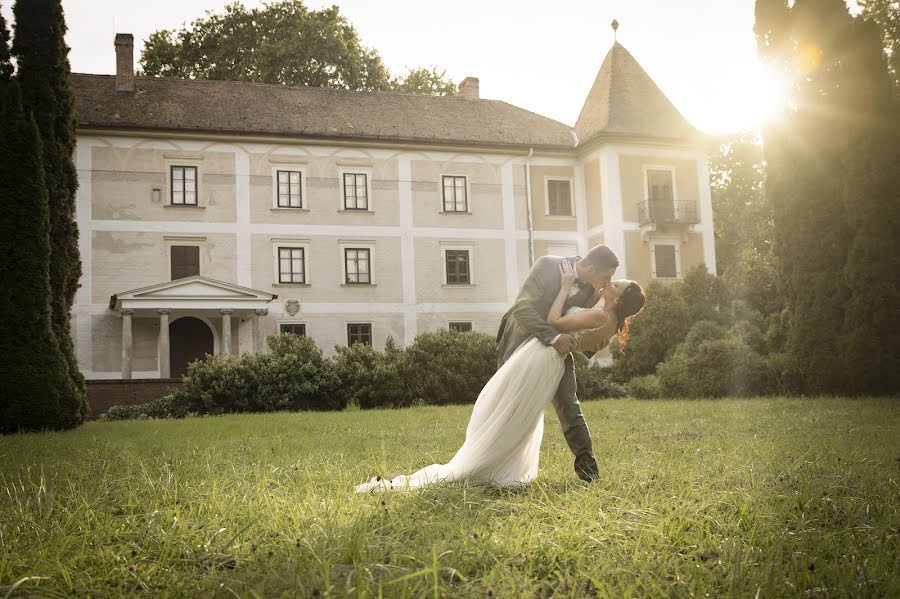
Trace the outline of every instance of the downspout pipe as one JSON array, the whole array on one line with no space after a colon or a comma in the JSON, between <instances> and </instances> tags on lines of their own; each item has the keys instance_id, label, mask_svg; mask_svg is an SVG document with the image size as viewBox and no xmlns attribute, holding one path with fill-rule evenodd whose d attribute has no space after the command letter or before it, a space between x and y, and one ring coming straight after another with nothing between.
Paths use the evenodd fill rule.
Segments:
<instances>
[{"instance_id":1,"label":"downspout pipe","mask_svg":"<svg viewBox=\"0 0 900 599\"><path fill-rule=\"evenodd\" d=\"M533 223L532 206L531 183L531 159L534 154L533 146L529 151L525 162L526 178L525 176L526 188L526 204L529 250L529 264L534 264L534 244Z\"/></svg>"}]
</instances>

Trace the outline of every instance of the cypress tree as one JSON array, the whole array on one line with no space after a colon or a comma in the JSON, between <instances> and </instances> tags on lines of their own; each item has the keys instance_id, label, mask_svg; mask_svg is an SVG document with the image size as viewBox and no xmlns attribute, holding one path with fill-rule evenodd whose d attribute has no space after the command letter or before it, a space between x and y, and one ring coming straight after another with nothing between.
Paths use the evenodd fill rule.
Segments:
<instances>
[{"instance_id":1,"label":"cypress tree","mask_svg":"<svg viewBox=\"0 0 900 599\"><path fill-rule=\"evenodd\" d=\"M0 115L0 179L0 254L4 258L0 263L0 380L0 433L49 428L67 428L81 422L77 415L62 409L76 392L52 327L50 300L49 262L50 258L49 213L40 140L34 119L25 115L17 80L5 83L3 109Z\"/></svg>"},{"instance_id":2,"label":"cypress tree","mask_svg":"<svg viewBox=\"0 0 900 599\"><path fill-rule=\"evenodd\" d=\"M81 275L81 265L78 247L78 232L75 220L75 192L77 188L77 177L73 159L75 144L75 120L73 96L70 85L70 69L64 37L66 27L60 0L18 0L14 6L15 30L12 52L17 60L17 77L21 85L24 109L34 116L42 142L44 170L49 202L51 250L50 262L51 308L53 327L76 393L61 404L60 409L78 422L84 419L87 409L84 379L78 368L71 333L71 309Z\"/></svg>"},{"instance_id":3,"label":"cypress tree","mask_svg":"<svg viewBox=\"0 0 900 599\"><path fill-rule=\"evenodd\" d=\"M9 32L2 14L0 12L0 90L13 74L13 67L11 61L9 46Z\"/></svg>"},{"instance_id":4,"label":"cypress tree","mask_svg":"<svg viewBox=\"0 0 900 599\"><path fill-rule=\"evenodd\" d=\"M897 220L897 210L900 205L900 136L900 113L894 99L891 78L882 49L881 32L873 23L858 18L851 32L853 39L852 71L858 79L850 88L856 96L861 118L845 161L844 202L853 232L844 272L845 283L850 292L843 329L842 350L845 358L850 392L858 394L895 394L900 387L900 322L897 315L898 289L900 225Z\"/></svg>"},{"instance_id":5,"label":"cypress tree","mask_svg":"<svg viewBox=\"0 0 900 599\"><path fill-rule=\"evenodd\" d=\"M755 29L761 57L794 76L793 107L764 129L764 149L767 165L766 191L772 200L776 233L775 251L791 314L785 348L801 384L799 391L811 393L873 392L877 388L896 391L896 332L889 332L896 319L887 312L896 301L896 225L891 223L897 199L896 115L889 117L884 98L890 97L890 85L879 72L881 56L873 30L850 15L843 0L796 0L789 9L785 0L757 0ZM875 377L879 371L881 383L862 383ZM892 368L894 378L884 378Z\"/></svg>"}]
</instances>

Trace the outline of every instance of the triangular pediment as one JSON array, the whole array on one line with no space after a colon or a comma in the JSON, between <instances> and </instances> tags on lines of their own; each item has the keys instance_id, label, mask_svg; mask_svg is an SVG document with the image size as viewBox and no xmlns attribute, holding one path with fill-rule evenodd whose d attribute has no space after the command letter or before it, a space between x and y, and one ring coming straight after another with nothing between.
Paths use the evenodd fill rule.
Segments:
<instances>
[{"instance_id":1,"label":"triangular pediment","mask_svg":"<svg viewBox=\"0 0 900 599\"><path fill-rule=\"evenodd\" d=\"M687 141L699 141L703 137L680 113L636 60L621 44L615 42L605 58L584 104L575 126L575 132L581 145L605 134L611 137L629 137Z\"/></svg>"},{"instance_id":2,"label":"triangular pediment","mask_svg":"<svg viewBox=\"0 0 900 599\"><path fill-rule=\"evenodd\" d=\"M181 301L189 301L206 300L223 302L228 305L245 302L253 303L262 302L268 302L277 297L274 294L200 276L193 276L122 292L114 295L110 298L110 308L121 307L122 302L148 304L157 303L174 306Z\"/></svg>"}]
</instances>

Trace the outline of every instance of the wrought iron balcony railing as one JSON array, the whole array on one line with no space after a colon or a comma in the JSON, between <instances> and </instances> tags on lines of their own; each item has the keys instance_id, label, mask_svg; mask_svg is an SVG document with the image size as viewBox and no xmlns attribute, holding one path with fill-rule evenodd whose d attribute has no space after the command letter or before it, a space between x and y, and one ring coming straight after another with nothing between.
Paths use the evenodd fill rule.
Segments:
<instances>
[{"instance_id":1,"label":"wrought iron balcony railing","mask_svg":"<svg viewBox=\"0 0 900 599\"><path fill-rule=\"evenodd\" d=\"M638 208L638 220L640 225L651 224L695 224L699 223L696 203L689 201L674 202L669 200L649 200L639 203Z\"/></svg>"}]
</instances>

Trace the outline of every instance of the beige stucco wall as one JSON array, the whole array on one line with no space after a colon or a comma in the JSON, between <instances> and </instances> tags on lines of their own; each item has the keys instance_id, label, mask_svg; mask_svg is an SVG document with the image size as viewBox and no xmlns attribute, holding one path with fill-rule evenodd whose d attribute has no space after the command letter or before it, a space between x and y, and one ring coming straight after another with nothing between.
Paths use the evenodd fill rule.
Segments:
<instances>
[{"instance_id":1,"label":"beige stucco wall","mask_svg":"<svg viewBox=\"0 0 900 599\"><path fill-rule=\"evenodd\" d=\"M306 314L302 311L293 317L286 316L278 317L269 316L264 319L264 326L267 335L278 334L279 323L296 322L306 323L307 335L315 340L317 344L327 355L334 355L334 345L347 346L347 323L368 323L372 324L373 347L382 351L388 337L392 337L397 344L402 346L404 335L404 319L401 313L384 313L336 314L322 313Z\"/></svg>"},{"instance_id":2,"label":"beige stucco wall","mask_svg":"<svg viewBox=\"0 0 900 599\"><path fill-rule=\"evenodd\" d=\"M294 237L256 234L251 236L252 258L252 288L277 294L281 300L296 299L312 302L401 302L403 297L401 264L400 239L395 237L377 237L365 238L326 236ZM275 239L289 243L298 241L308 243L309 253L307 260L307 285L279 284L275 263L274 248L279 244ZM362 247L373 245L372 267L373 285L344 285L342 276L343 253L340 246L345 242L351 245L355 242Z\"/></svg>"},{"instance_id":3,"label":"beige stucco wall","mask_svg":"<svg viewBox=\"0 0 900 599\"><path fill-rule=\"evenodd\" d=\"M95 220L173 220L195 222L213 222L234 221L236 215L234 161L234 153L211 151L196 153L186 153L173 150L116 148L94 145L92 149L92 167L91 178L93 197L103 201L92 201L92 215ZM170 206L169 169L172 165L196 166L198 170L198 207ZM154 187L160 188L160 201L154 202L152 191Z\"/></svg>"},{"instance_id":4,"label":"beige stucco wall","mask_svg":"<svg viewBox=\"0 0 900 599\"><path fill-rule=\"evenodd\" d=\"M595 159L585 162L584 167L585 196L587 207L587 227L590 228L603 224L601 184L599 160Z\"/></svg>"},{"instance_id":5,"label":"beige stucco wall","mask_svg":"<svg viewBox=\"0 0 900 599\"><path fill-rule=\"evenodd\" d=\"M463 312L451 312L449 313L437 313L419 314L417 318L418 333L440 330L448 330L450 322L471 322L473 331L495 336L503 313Z\"/></svg>"},{"instance_id":6,"label":"beige stucco wall","mask_svg":"<svg viewBox=\"0 0 900 599\"><path fill-rule=\"evenodd\" d=\"M535 230L560 231L576 231L575 201L576 193L574 186L574 168L563 166L541 166L531 165L531 184L533 225ZM549 216L546 199L546 179L556 177L572 181L572 202L573 216Z\"/></svg>"},{"instance_id":7,"label":"beige stucco wall","mask_svg":"<svg viewBox=\"0 0 900 599\"><path fill-rule=\"evenodd\" d=\"M690 269L705 262L703 255L703 241L701 233L688 233L687 242L681 245L680 251L682 271L682 275L686 274Z\"/></svg>"},{"instance_id":8,"label":"beige stucco wall","mask_svg":"<svg viewBox=\"0 0 900 599\"><path fill-rule=\"evenodd\" d=\"M418 302L506 302L506 278L504 241L500 239L461 240L429 238L417 238L414 243L416 262L415 272L416 286L416 298ZM470 253L475 285L446 285L444 281L442 242L472 246Z\"/></svg>"},{"instance_id":9,"label":"beige stucco wall","mask_svg":"<svg viewBox=\"0 0 900 599\"><path fill-rule=\"evenodd\" d=\"M251 220L256 223L337 225L358 226L396 226L399 222L399 192L398 173L396 160L346 159L332 157L314 157L298 158L299 162L285 162L275 154L251 154ZM302 210L277 208L275 197L275 174L276 170L298 170L303 174L305 191ZM370 181L369 211L348 211L343 209L343 191L341 175L344 171L351 172L355 171L368 174Z\"/></svg>"},{"instance_id":10,"label":"beige stucco wall","mask_svg":"<svg viewBox=\"0 0 900 599\"><path fill-rule=\"evenodd\" d=\"M651 279L650 249L649 244L641 242L640 232L636 231L625 231L625 241L626 263L627 272L622 273L620 268L616 274L616 278L626 278L634 280L644 287L648 285Z\"/></svg>"},{"instance_id":11,"label":"beige stucco wall","mask_svg":"<svg viewBox=\"0 0 900 599\"><path fill-rule=\"evenodd\" d=\"M469 162L440 162L424 160L412 160L411 165L413 216L413 224L418 227L465 228L482 228L499 229L503 227L501 169L495 165ZM458 175L467 177L469 213L443 212L442 175Z\"/></svg>"},{"instance_id":12,"label":"beige stucco wall","mask_svg":"<svg viewBox=\"0 0 900 599\"><path fill-rule=\"evenodd\" d=\"M652 280L651 250L650 243L655 239L664 239L651 233L647 243L641 241L640 233L636 231L625 231L625 243L627 259L627 278L635 280L644 287ZM682 242L679 236L672 236L666 235L665 242L677 244L680 258L680 273L682 278L691 268L704 263L703 252L703 242L701 233L690 232L687 236L687 242Z\"/></svg>"},{"instance_id":13,"label":"beige stucco wall","mask_svg":"<svg viewBox=\"0 0 900 599\"><path fill-rule=\"evenodd\" d=\"M647 195L644 182L643 167L648 166L675 167L675 200L679 202L691 201L695 203L699 201L696 160L663 158L648 155L644 156L623 155L619 157L623 210L623 217L625 222L636 222L638 218L638 205L646 200Z\"/></svg>"},{"instance_id":14,"label":"beige stucco wall","mask_svg":"<svg viewBox=\"0 0 900 599\"><path fill-rule=\"evenodd\" d=\"M198 242L194 236L182 242L177 241L185 235L168 236L163 233L93 231L92 236L92 291L93 303L105 303L114 294L163 282L170 280L170 265L169 244L200 245L200 275L214 279L229 282L236 282L236 247L235 236L231 234L208 234L197 236L203 240Z\"/></svg>"}]
</instances>

